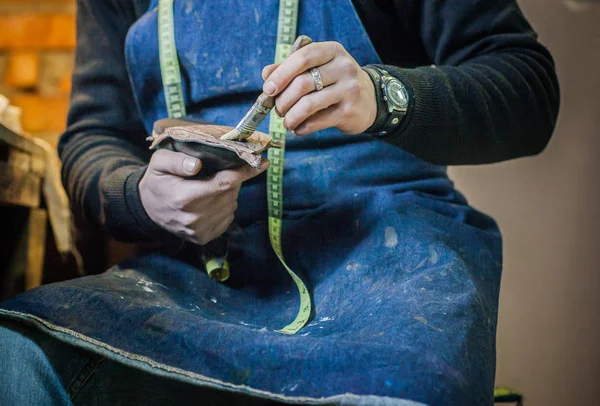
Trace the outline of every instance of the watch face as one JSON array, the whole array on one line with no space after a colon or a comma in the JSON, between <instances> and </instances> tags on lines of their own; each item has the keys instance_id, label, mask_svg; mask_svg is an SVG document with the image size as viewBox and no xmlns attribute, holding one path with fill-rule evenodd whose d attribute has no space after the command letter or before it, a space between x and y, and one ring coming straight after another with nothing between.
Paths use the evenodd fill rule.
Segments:
<instances>
[{"instance_id":1,"label":"watch face","mask_svg":"<svg viewBox=\"0 0 600 406\"><path fill-rule=\"evenodd\" d=\"M400 108L406 108L408 105L408 95L406 90L404 86L398 80L394 79L390 80L386 87L386 94L390 102L396 106Z\"/></svg>"}]
</instances>

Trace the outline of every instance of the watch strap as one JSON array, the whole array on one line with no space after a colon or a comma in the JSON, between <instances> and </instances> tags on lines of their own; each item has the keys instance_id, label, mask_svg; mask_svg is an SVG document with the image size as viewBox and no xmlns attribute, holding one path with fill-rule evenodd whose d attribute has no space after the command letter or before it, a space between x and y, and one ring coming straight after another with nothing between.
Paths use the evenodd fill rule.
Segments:
<instances>
[{"instance_id":1,"label":"watch strap","mask_svg":"<svg viewBox=\"0 0 600 406\"><path fill-rule=\"evenodd\" d=\"M388 113L387 118L384 123L381 129L381 132L384 133L383 135L390 133L394 131L399 127L402 120L406 114L406 111L402 111L393 109L391 113Z\"/></svg>"},{"instance_id":2,"label":"watch strap","mask_svg":"<svg viewBox=\"0 0 600 406\"><path fill-rule=\"evenodd\" d=\"M385 70L373 65L368 65L363 68L369 75L373 82L376 91L377 109L377 116L375 121L372 126L365 131L366 134L375 137L384 137L393 132L399 127L406 114L406 109L400 110L390 107L391 100L386 100L386 96L384 88L386 79L400 81L391 75Z\"/></svg>"},{"instance_id":3,"label":"watch strap","mask_svg":"<svg viewBox=\"0 0 600 406\"><path fill-rule=\"evenodd\" d=\"M374 122L365 132L366 134L373 135L380 135L387 121L389 112L385 103L381 83L381 76L377 68L368 65L362 68L369 76L373 83L376 97L377 109L377 114Z\"/></svg>"}]
</instances>

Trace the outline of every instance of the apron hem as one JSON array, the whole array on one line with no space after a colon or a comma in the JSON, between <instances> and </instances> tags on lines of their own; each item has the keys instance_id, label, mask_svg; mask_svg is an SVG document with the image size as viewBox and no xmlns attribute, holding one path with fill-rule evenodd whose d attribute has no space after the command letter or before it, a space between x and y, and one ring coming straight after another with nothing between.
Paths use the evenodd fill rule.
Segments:
<instances>
[{"instance_id":1,"label":"apron hem","mask_svg":"<svg viewBox=\"0 0 600 406\"><path fill-rule=\"evenodd\" d=\"M262 390L243 385L237 385L157 362L150 358L125 351L67 328L61 327L31 314L8 310L0 309L0 315L9 319L27 323L43 331L58 340L73 346L94 352L112 360L120 363L135 367L149 373L205 387L251 395L257 397L288 403L314 405L328 405L337 404L347 406L361 406L365 405L380 406L428 406L424 404L410 400L370 395L359 395L348 393L321 398L305 397L299 396L293 397Z\"/></svg>"}]
</instances>

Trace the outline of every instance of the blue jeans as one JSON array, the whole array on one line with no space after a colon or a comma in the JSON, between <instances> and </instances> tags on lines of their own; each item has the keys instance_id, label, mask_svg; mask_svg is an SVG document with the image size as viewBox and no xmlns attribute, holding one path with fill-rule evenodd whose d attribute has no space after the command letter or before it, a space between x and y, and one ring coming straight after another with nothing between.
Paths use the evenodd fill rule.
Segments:
<instances>
[{"instance_id":1,"label":"blue jeans","mask_svg":"<svg viewBox=\"0 0 600 406\"><path fill-rule=\"evenodd\" d=\"M37 405L51 406L58 405L161 405L172 404L183 405L187 404L202 405L276 405L276 402L208 388L203 388L175 380L157 376L119 363L82 349L64 343L32 327L12 321L3 320L0 325L0 405L6 406Z\"/></svg>"}]
</instances>

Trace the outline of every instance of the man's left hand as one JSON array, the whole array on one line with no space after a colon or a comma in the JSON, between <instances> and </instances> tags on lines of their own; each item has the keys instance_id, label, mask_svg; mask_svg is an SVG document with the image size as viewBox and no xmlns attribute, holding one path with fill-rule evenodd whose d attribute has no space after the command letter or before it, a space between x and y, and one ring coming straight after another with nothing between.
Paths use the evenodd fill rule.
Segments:
<instances>
[{"instance_id":1,"label":"man's left hand","mask_svg":"<svg viewBox=\"0 0 600 406\"><path fill-rule=\"evenodd\" d=\"M276 97L276 113L284 119L284 127L298 135L304 135L327 128L334 127L347 134L355 134L362 133L374 123L377 112L377 106L374 86L369 76L339 42L316 42L308 45L293 53L281 64L268 65L263 69L262 76L265 81L262 89L265 93ZM317 92L315 81L309 70L316 67L320 74L324 88Z\"/></svg>"}]
</instances>

